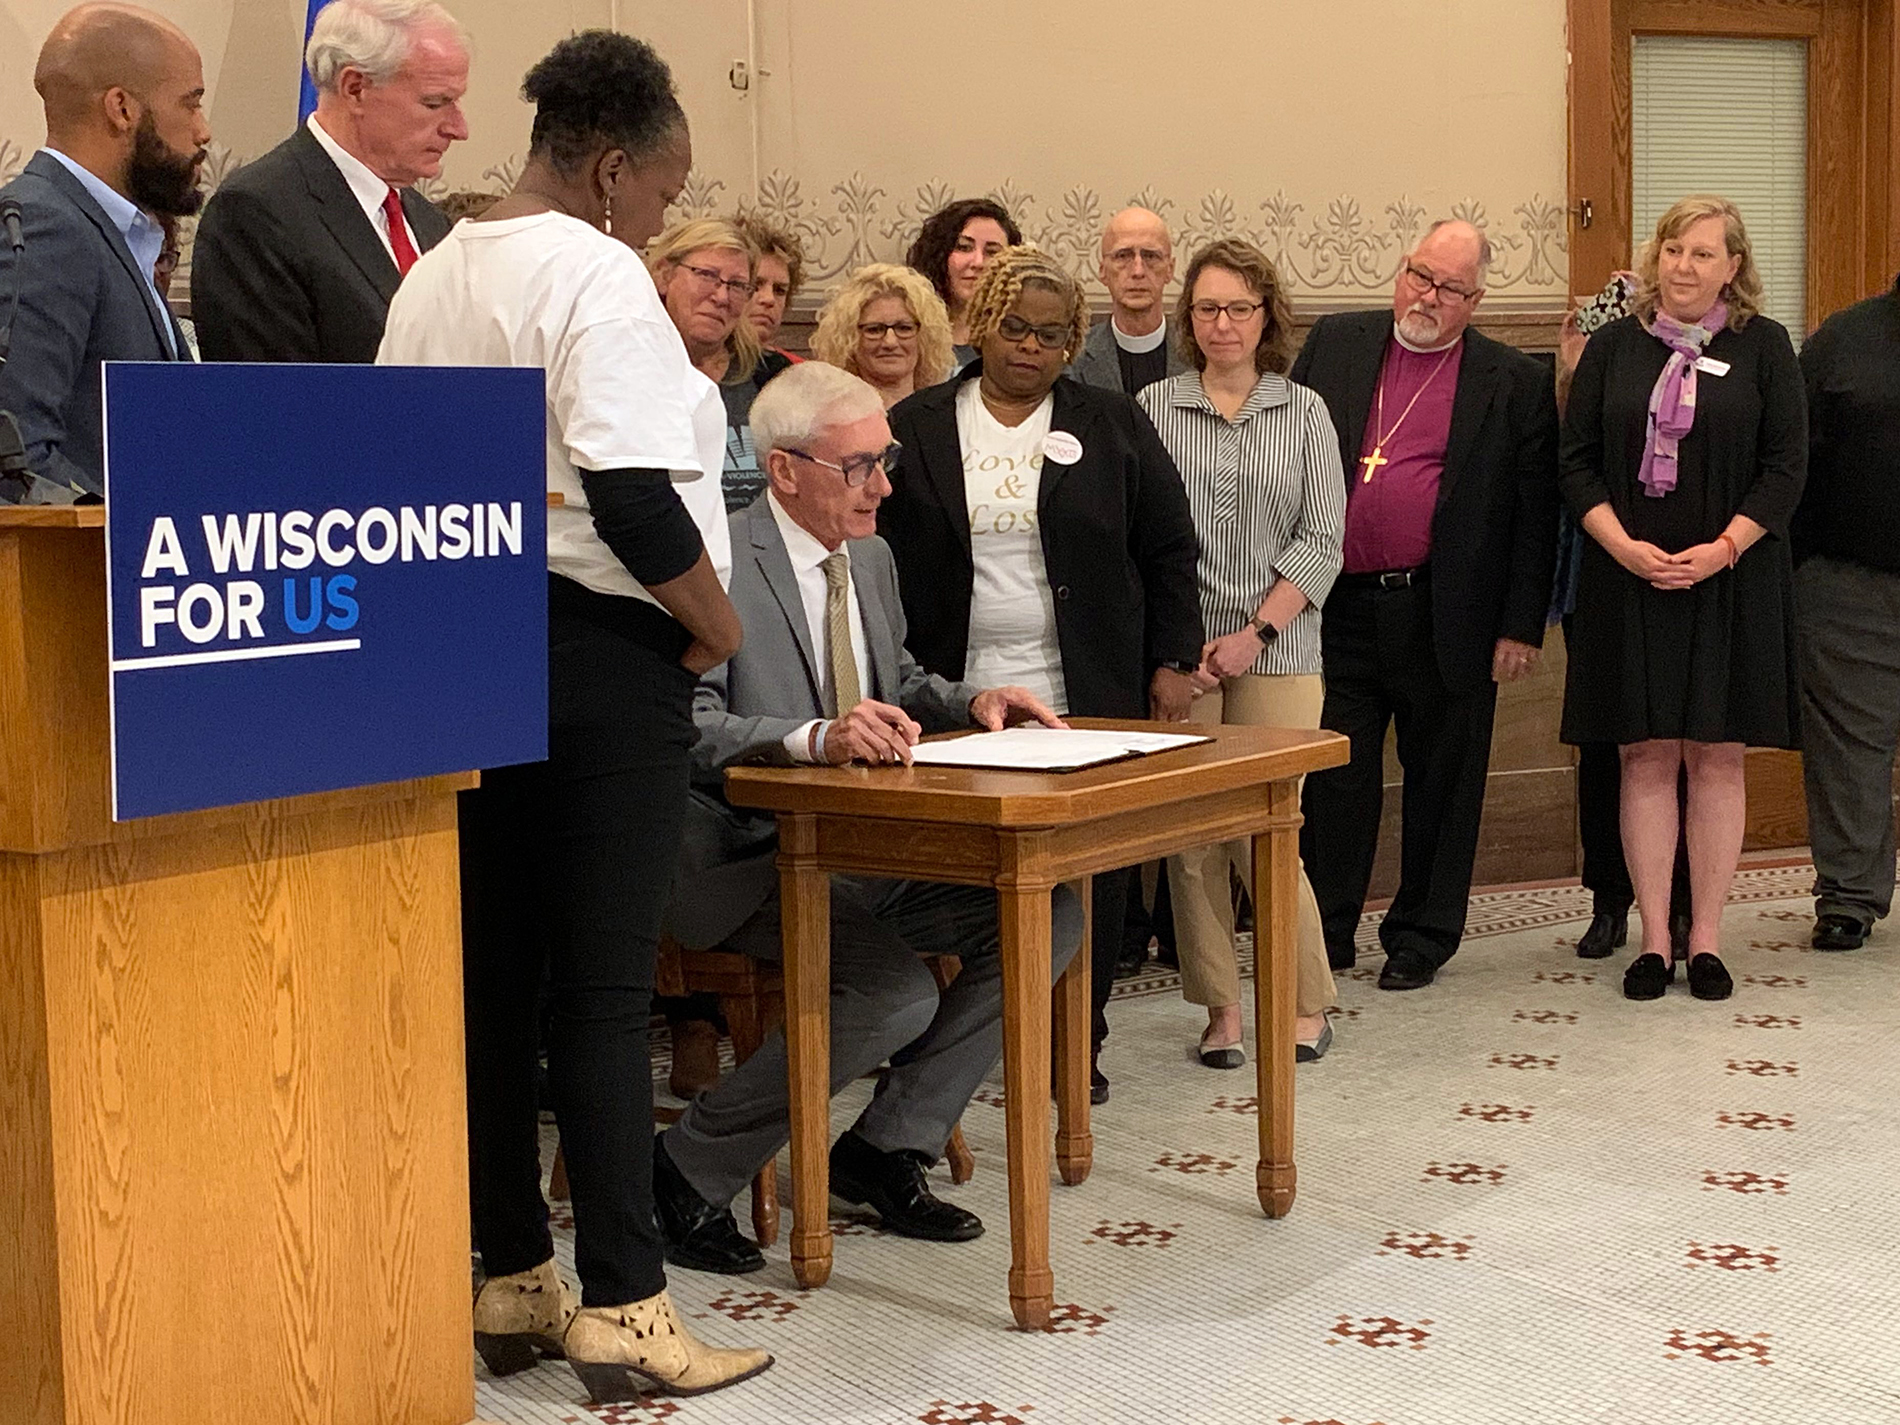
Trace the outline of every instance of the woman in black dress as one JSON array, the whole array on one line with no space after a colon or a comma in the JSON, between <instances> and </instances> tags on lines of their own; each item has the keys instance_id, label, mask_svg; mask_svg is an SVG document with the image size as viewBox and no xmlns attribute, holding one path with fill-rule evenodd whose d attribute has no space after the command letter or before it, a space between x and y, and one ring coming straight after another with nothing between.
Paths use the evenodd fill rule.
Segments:
<instances>
[{"instance_id":1,"label":"woman in black dress","mask_svg":"<svg viewBox=\"0 0 1900 1425\"><path fill-rule=\"evenodd\" d=\"M1685 197L1663 216L1641 259L1635 312L1593 335L1576 370L1567 412L1561 465L1565 496L1587 534L1571 640L1562 733L1565 742L1611 741L1622 748L1622 837L1643 923L1642 952L1625 973L1624 994L1633 999L1657 999L1676 975L1667 922L1671 868L1679 834L1687 838L1693 907L1687 980L1697 998L1725 999L1733 984L1718 955L1720 917L1739 856L1745 815L1744 748L1794 748L1798 723L1787 527L1805 479L1806 437L1802 380L1786 329L1758 313L1762 290L1740 214L1726 199ZM1688 813L1682 826L1675 798L1679 767L1688 773Z\"/></svg>"}]
</instances>

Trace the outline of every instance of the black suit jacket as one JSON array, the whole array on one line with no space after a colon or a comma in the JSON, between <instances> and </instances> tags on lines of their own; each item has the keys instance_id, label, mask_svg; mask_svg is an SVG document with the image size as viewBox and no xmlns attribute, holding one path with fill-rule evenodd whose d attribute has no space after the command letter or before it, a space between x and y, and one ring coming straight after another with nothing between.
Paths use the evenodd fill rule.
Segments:
<instances>
[{"instance_id":1,"label":"black suit jacket","mask_svg":"<svg viewBox=\"0 0 1900 1425\"><path fill-rule=\"evenodd\" d=\"M1452 691L1473 691L1489 682L1498 637L1541 647L1556 551L1558 427L1551 371L1535 359L1468 328L1454 401L1445 466L1432 523L1430 568L1434 643L1441 676ZM1358 459L1393 323L1389 309L1322 316L1309 333L1290 378L1320 393L1335 424L1348 485L1360 469Z\"/></svg>"},{"instance_id":2,"label":"black suit jacket","mask_svg":"<svg viewBox=\"0 0 1900 1425\"><path fill-rule=\"evenodd\" d=\"M288 140L239 170L214 193L200 220L192 258L192 314L205 361L374 363L399 275L397 268L337 166L306 127L300 127ZM402 204L421 253L437 245L450 229L449 220L413 189L402 190Z\"/></svg>"},{"instance_id":3,"label":"black suit jacket","mask_svg":"<svg viewBox=\"0 0 1900 1425\"><path fill-rule=\"evenodd\" d=\"M1073 465L1043 464L1038 497L1039 532L1055 601L1057 630L1070 713L1086 716L1144 718L1149 715L1148 686L1154 668L1163 661L1198 663L1204 642L1196 570L1199 551L1182 478L1145 413L1124 393L1091 387L1065 376L1056 381L1051 429L1073 433L1084 451ZM879 531L895 555L908 629L907 646L926 670L956 681L964 678L974 566L955 400L963 380L980 376L980 360L953 380L914 394L890 411L892 431L905 449L879 513Z\"/></svg>"},{"instance_id":4,"label":"black suit jacket","mask_svg":"<svg viewBox=\"0 0 1900 1425\"><path fill-rule=\"evenodd\" d=\"M16 281L20 296L8 362L0 370L0 407L17 417L30 471L65 492L103 493L102 362L189 359L189 349L171 314L160 307L120 232L80 182L58 160L39 152L0 195L20 202L25 249L16 272L12 247L0 240L0 321ZM0 487L0 502L11 502L19 492L11 483Z\"/></svg>"}]
</instances>

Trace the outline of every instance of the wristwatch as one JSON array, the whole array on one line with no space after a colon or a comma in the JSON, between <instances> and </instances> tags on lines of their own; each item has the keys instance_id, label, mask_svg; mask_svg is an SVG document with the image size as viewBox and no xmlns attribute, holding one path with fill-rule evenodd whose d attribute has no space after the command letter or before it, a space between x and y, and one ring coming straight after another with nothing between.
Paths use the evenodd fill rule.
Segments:
<instances>
[{"instance_id":1,"label":"wristwatch","mask_svg":"<svg viewBox=\"0 0 1900 1425\"><path fill-rule=\"evenodd\" d=\"M1258 637L1264 647L1269 646L1277 639L1280 630L1257 614L1243 626Z\"/></svg>"}]
</instances>

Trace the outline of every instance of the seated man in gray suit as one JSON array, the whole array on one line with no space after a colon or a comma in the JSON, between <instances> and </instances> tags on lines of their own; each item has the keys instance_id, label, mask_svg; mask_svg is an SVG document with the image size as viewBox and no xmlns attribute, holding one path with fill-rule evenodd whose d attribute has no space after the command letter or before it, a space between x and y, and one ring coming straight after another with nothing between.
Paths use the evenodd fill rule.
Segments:
<instances>
[{"instance_id":1,"label":"seated man in gray suit","mask_svg":"<svg viewBox=\"0 0 1900 1425\"><path fill-rule=\"evenodd\" d=\"M28 475L27 488L0 482L0 502L69 503L76 497L104 493L101 362L190 360L190 352L155 283L154 270L165 240L159 218L190 216L203 202L198 182L211 132L201 106L205 88L199 52L184 32L158 14L124 5L87 4L58 20L39 54L33 82L44 103L48 140L17 178L0 189L0 208L18 212L23 249L0 239L0 325L17 284L19 307L0 374L0 408L17 419ZM12 433L0 428L0 447Z\"/></svg>"},{"instance_id":2,"label":"seated man in gray suit","mask_svg":"<svg viewBox=\"0 0 1900 1425\"><path fill-rule=\"evenodd\" d=\"M1177 350L1165 313L1164 290L1173 275L1173 246L1167 225L1160 216L1145 208L1131 207L1114 214L1102 233L1099 275L1112 301L1109 317L1092 328L1067 374L1090 385L1136 395L1145 386L1186 371L1187 365Z\"/></svg>"},{"instance_id":3,"label":"seated man in gray suit","mask_svg":"<svg viewBox=\"0 0 1900 1425\"><path fill-rule=\"evenodd\" d=\"M731 807L722 796L723 769L736 763L904 763L921 732L1035 719L1059 727L1057 716L1021 687L981 689L923 673L904 648L905 622L891 553L875 532L877 507L890 490L885 463L896 455L879 395L859 378L819 362L785 371L758 395L749 419L770 481L766 492L732 519L734 565L730 593L745 631L742 651L703 680L696 698L695 790L669 930L688 947L720 946L769 960L781 957L775 819ZM996 899L987 889L837 876L832 885L831 1091L890 1061L870 1105L831 1150L831 1191L849 1202L870 1204L893 1232L928 1240L964 1241L983 1231L975 1215L934 1197L926 1180L972 1094L1000 1057L1002 996ZM756 1270L764 1260L735 1225L729 1204L789 1139L786 1051L782 1032L696 1100L656 1147L653 1192L670 1263L728 1274ZM1063 887L1054 898L1054 973L1060 973L1080 943L1080 903ZM963 971L941 995L919 954L961 956Z\"/></svg>"}]
</instances>

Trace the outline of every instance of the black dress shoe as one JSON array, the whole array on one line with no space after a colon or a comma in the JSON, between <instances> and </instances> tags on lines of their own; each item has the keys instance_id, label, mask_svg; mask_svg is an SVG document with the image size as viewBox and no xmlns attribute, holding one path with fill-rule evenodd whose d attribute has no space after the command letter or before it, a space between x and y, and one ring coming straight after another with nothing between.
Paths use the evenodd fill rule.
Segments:
<instances>
[{"instance_id":1,"label":"black dress shoe","mask_svg":"<svg viewBox=\"0 0 1900 1425\"><path fill-rule=\"evenodd\" d=\"M850 1130L836 1141L830 1155L830 1192L850 1203L869 1206L877 1212L885 1228L903 1236L939 1242L962 1242L979 1237L984 1229L980 1219L968 1211L937 1199L931 1192L926 1177L927 1160L922 1154L908 1151L885 1152L877 1149Z\"/></svg>"},{"instance_id":2,"label":"black dress shoe","mask_svg":"<svg viewBox=\"0 0 1900 1425\"><path fill-rule=\"evenodd\" d=\"M1092 1105L1099 1106L1108 1102L1110 1095L1109 1082L1100 1070L1098 1065L1092 1061L1090 1073L1090 1101Z\"/></svg>"},{"instance_id":3,"label":"black dress shoe","mask_svg":"<svg viewBox=\"0 0 1900 1425\"><path fill-rule=\"evenodd\" d=\"M1662 998L1668 985L1674 980L1674 963L1665 964L1660 954L1646 953L1638 956L1626 969L1623 984L1624 997L1634 1000L1653 1000Z\"/></svg>"},{"instance_id":4,"label":"black dress shoe","mask_svg":"<svg viewBox=\"0 0 1900 1425\"><path fill-rule=\"evenodd\" d=\"M1811 942L1813 948L1830 951L1844 951L1862 948L1871 928L1851 915L1832 913L1818 916L1812 933Z\"/></svg>"},{"instance_id":5,"label":"black dress shoe","mask_svg":"<svg viewBox=\"0 0 1900 1425\"><path fill-rule=\"evenodd\" d=\"M1331 946L1327 946L1327 955L1330 968L1336 971L1350 970L1356 965L1356 947L1350 945L1342 949Z\"/></svg>"},{"instance_id":6,"label":"black dress shoe","mask_svg":"<svg viewBox=\"0 0 1900 1425\"><path fill-rule=\"evenodd\" d=\"M741 1234L729 1206L716 1206L704 1200L672 1162L662 1134L655 1139L652 1184L656 1221L663 1239L665 1261L678 1267L722 1274L745 1274L763 1269L766 1261L756 1245Z\"/></svg>"},{"instance_id":7,"label":"black dress shoe","mask_svg":"<svg viewBox=\"0 0 1900 1425\"><path fill-rule=\"evenodd\" d=\"M1733 993L1733 980L1720 958L1712 953L1704 952L1690 957L1687 967L1687 979L1690 991L1695 998L1714 1001L1727 999Z\"/></svg>"},{"instance_id":8,"label":"black dress shoe","mask_svg":"<svg viewBox=\"0 0 1900 1425\"><path fill-rule=\"evenodd\" d=\"M1389 955L1377 981L1377 987L1382 990L1401 991L1423 988L1433 983L1436 971L1428 962L1408 956Z\"/></svg>"},{"instance_id":9,"label":"black dress shoe","mask_svg":"<svg viewBox=\"0 0 1900 1425\"><path fill-rule=\"evenodd\" d=\"M1615 914L1605 913L1595 914L1589 927L1576 943L1576 954L1581 958L1593 959L1608 958L1615 949L1623 947L1627 940L1627 912Z\"/></svg>"}]
</instances>

